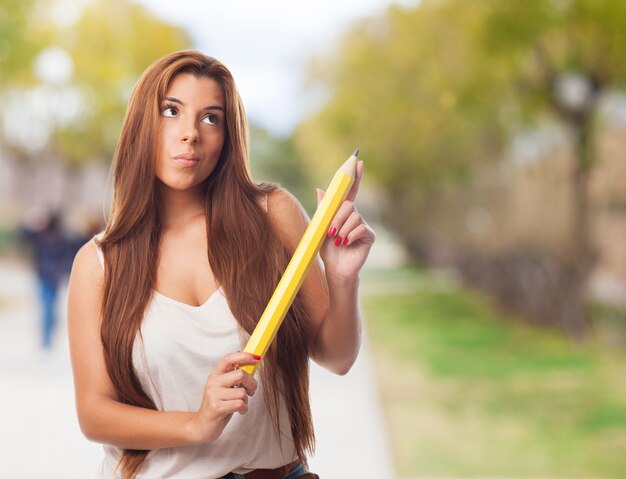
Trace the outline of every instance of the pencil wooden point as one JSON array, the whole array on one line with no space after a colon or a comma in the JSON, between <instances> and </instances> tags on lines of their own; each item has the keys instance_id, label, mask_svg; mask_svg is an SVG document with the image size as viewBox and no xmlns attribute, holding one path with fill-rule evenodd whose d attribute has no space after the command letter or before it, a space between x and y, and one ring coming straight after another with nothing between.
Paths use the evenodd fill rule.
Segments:
<instances>
[{"instance_id":1,"label":"pencil wooden point","mask_svg":"<svg viewBox=\"0 0 626 479\"><path fill-rule=\"evenodd\" d=\"M348 175L353 178L355 177L356 170L357 158L353 153L339 169L338 171L340 171ZM358 149L357 152L358 154Z\"/></svg>"},{"instance_id":2,"label":"pencil wooden point","mask_svg":"<svg viewBox=\"0 0 626 479\"><path fill-rule=\"evenodd\" d=\"M352 156L357 157L358 157L359 152L359 148L356 148L356 149Z\"/></svg>"}]
</instances>

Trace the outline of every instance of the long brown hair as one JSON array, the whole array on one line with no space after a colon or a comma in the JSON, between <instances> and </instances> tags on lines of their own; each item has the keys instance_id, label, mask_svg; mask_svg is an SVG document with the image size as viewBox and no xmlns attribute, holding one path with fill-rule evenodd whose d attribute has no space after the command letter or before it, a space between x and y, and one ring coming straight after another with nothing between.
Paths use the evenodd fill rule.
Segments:
<instances>
[{"instance_id":1,"label":"long brown hair","mask_svg":"<svg viewBox=\"0 0 626 479\"><path fill-rule=\"evenodd\" d=\"M110 219L100 243L105 259L105 268L102 303L101 334L107 369L121 402L145 408L156 409L155 403L142 388L132 363L133 344L140 329L145 310L154 292L160 235L159 198L155 174L160 106L168 87L176 75L184 72L211 78L221 86L225 100L226 133L220 159L205 183L205 207L208 237L208 259L217 281L225 292L230 309L243 330L251 334L289 259L289 253L272 229L263 206L263 198L276 188L272 185L253 183L248 168L247 128L245 113L232 76L227 68L217 60L195 51L179 51L158 59L141 76L132 94L113 161L114 195ZM266 401L277 435L279 430L278 409L281 397L287 408L296 451L302 462L314 448L314 437L308 391L307 313L301 299L297 297L263 362L260 374L266 393ZM125 450L118 465L124 478L135 478L149 451Z\"/></svg>"}]
</instances>

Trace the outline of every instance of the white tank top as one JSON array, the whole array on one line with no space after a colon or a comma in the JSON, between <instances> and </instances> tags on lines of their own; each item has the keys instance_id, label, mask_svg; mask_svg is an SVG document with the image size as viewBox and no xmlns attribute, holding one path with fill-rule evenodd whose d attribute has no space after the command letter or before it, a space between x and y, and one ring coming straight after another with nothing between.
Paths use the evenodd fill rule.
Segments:
<instances>
[{"instance_id":1,"label":"white tank top","mask_svg":"<svg viewBox=\"0 0 626 479\"><path fill-rule=\"evenodd\" d=\"M199 409L207 377L225 354L242 350L249 336L241 329L230 311L223 292L220 288L203 304L196 307L178 301L156 292L147 307L142 325L133 347L133 364L142 386L160 411L195 411ZM248 411L245 415L235 413L219 438L210 444L153 450L149 454L137 478L215 479L231 472L244 474L256 469L274 469L294 461L297 457L290 429L290 422L285 405L281 402L279 410L281 439L277 437L265 403L262 382L257 374L258 386L255 395L249 398ZM109 445L104 445L105 456L96 477L108 479L122 477L115 472L122 450ZM104 268L103 252L96 246L100 261Z\"/></svg>"}]
</instances>

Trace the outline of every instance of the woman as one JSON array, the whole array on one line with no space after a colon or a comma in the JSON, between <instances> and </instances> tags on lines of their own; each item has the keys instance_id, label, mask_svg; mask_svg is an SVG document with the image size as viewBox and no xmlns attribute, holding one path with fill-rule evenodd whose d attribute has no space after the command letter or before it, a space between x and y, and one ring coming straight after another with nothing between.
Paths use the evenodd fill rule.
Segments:
<instances>
[{"instance_id":1,"label":"woman","mask_svg":"<svg viewBox=\"0 0 626 479\"><path fill-rule=\"evenodd\" d=\"M114 198L110 219L104 233L85 245L76 256L70 280L68 318L78 415L82 431L89 439L105 444L105 456L99 477L276 478L317 477L305 471L307 454L313 450L314 438L308 395L308 357L337 374L346 374L356 358L360 344L360 317L357 303L358 275L376 236L353 206L364 166L358 164L355 185L333 220L321 257L311 269L270 350L263 359L257 379L236 367L261 360L242 351L307 224L307 217L295 198L277 186L253 183L247 169L247 128L243 107L230 72L219 61L195 51L181 51L160 58L143 73L131 97L114 160Z\"/></svg>"}]
</instances>

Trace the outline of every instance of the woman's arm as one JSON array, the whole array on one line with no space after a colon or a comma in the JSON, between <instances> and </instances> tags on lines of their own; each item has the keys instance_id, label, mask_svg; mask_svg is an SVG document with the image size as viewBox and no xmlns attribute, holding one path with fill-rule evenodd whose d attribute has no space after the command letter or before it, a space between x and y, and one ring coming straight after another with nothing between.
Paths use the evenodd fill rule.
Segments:
<instances>
[{"instance_id":1,"label":"woman's arm","mask_svg":"<svg viewBox=\"0 0 626 479\"><path fill-rule=\"evenodd\" d=\"M359 161L354 186L332 221L328 236L320 252L323 263L317 257L302 285L301 294L311 314L312 323L309 338L310 355L320 365L338 374L347 374L357 357L361 341L361 320L358 297L359 274L375 238L375 234L359 214L354 204L363 171L363 164ZM308 224L308 218L305 211L294 197L283 190L277 190L269 196L268 209L271 222L281 238L291 251L295 250ZM318 202L324 194L318 190Z\"/></svg>"},{"instance_id":2,"label":"woman's arm","mask_svg":"<svg viewBox=\"0 0 626 479\"><path fill-rule=\"evenodd\" d=\"M118 401L117 395L106 368L99 328L103 273L94 245L90 242L83 246L77 255L71 273L68 297L68 329L78 417L81 429L88 439L127 449L154 449L204 443L217 439L234 412L244 414L247 410L247 397L255 393L256 381L244 371L235 369L235 365L252 363L257 360L247 353L237 353L226 356L207 379L201 409L194 412L161 412L124 404ZM241 384L242 388L231 387Z\"/></svg>"}]
</instances>

